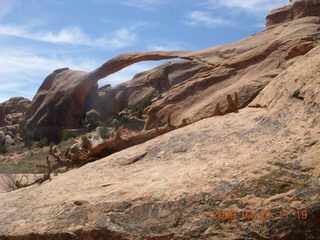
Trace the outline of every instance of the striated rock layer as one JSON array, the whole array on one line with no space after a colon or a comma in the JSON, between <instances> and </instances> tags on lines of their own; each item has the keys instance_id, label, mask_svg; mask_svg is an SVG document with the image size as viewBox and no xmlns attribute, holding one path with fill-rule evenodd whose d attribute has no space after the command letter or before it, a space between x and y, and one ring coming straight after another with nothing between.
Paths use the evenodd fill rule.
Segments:
<instances>
[{"instance_id":1,"label":"striated rock layer","mask_svg":"<svg viewBox=\"0 0 320 240\"><path fill-rule=\"evenodd\" d=\"M318 239L320 235L319 223L320 211L320 158L320 71L319 46L302 57L271 81L251 104L238 112L206 119L160 136L145 143L125 150L80 168L72 170L38 186L33 186L13 192L0 194L0 239L111 239L265 239ZM236 211L235 219L220 219L217 210ZM255 214L256 219L246 219L250 210ZM302 219L301 211L307 211L308 215L307 219ZM135 162L131 160L138 156L144 156ZM284 215L284 210L288 210L288 215Z\"/></svg>"}]
</instances>

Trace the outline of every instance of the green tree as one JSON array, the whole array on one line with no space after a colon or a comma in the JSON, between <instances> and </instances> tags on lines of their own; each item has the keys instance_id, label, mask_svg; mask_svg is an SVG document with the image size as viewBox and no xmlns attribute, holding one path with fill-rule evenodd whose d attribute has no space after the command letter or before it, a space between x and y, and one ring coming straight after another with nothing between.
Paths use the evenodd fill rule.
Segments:
<instances>
[{"instance_id":1,"label":"green tree","mask_svg":"<svg viewBox=\"0 0 320 240\"><path fill-rule=\"evenodd\" d=\"M21 124L23 125L20 125L19 129L19 133L21 137L23 142L24 142L25 147L29 147L29 149L32 145L32 141L34 136L34 134L31 130L26 127L28 126Z\"/></svg>"}]
</instances>

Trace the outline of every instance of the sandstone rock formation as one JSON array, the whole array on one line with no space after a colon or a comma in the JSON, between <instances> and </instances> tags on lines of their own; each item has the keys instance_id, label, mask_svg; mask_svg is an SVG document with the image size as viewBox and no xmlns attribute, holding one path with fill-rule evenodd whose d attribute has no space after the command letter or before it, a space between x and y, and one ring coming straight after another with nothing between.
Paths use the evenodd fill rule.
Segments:
<instances>
[{"instance_id":1,"label":"sandstone rock formation","mask_svg":"<svg viewBox=\"0 0 320 240\"><path fill-rule=\"evenodd\" d=\"M34 129L38 139L46 137L50 140L59 141L63 128L78 128L87 111L94 109L101 113L103 117L107 118L138 102L147 96L164 94L165 98L153 104L146 113L148 117L146 129L154 128L156 121L164 125L167 112L173 112L173 124L180 124L183 119L189 119L195 121L212 115L218 102L221 110L225 112L227 105L226 96L234 92L238 92L240 108L246 106L272 79L298 59L297 57L303 55L312 49L317 43L319 39L318 29L319 25L319 0L311 0L309 1L296 1L285 7L272 11L267 18L267 30L235 43L192 52L139 52L122 54L107 62L97 69L89 73L65 69L57 70L46 78L35 97L25 117L28 126ZM99 80L131 64L141 61L167 59L180 58L184 60L164 64L150 71L136 75L131 81L119 85L114 88L110 87L102 88L98 90L96 85Z\"/></svg>"},{"instance_id":2,"label":"sandstone rock formation","mask_svg":"<svg viewBox=\"0 0 320 240\"><path fill-rule=\"evenodd\" d=\"M139 132L149 139L152 133L157 137L133 147L119 135L92 148L96 150L107 149L116 152L110 156L57 176L48 181L12 192L0 194L0 240L41 239L106 239L133 240L140 239L153 240L172 239L237 240L241 239L272 240L318 239L320 235L320 158L320 71L319 16L304 16L276 23L261 33L227 46L220 46L196 52L134 53L120 55L91 73L78 72L65 69L49 75L28 110L29 124L40 124L39 134L50 133L44 129L51 114L67 113L60 124L58 117L52 122L55 130L75 124L88 105L92 107L96 103L86 101L86 96L95 96L90 91L99 79L135 61L165 57L177 57L184 58L181 64L195 64L195 71L178 83L174 84L164 91L164 98L153 103L147 110L147 128L152 128L158 124L166 124L169 113L174 126L161 136L157 132L168 129L162 127ZM105 87L98 92L100 100L113 99L118 104L114 111L121 109L121 103L131 104L140 94L118 88ZM292 2L291 8L296 3L314 4L312 11L318 7L318 0ZM154 73L160 75L150 79L165 79L160 66ZM154 87L141 92L141 97L149 91L159 91ZM60 97L61 102L53 95L47 94L49 89ZM53 113L45 112L48 106L52 107ZM143 87L149 83L142 76ZM70 80L68 87L62 82L66 79ZM85 154L92 154L86 149Z\"/></svg>"},{"instance_id":3,"label":"sandstone rock formation","mask_svg":"<svg viewBox=\"0 0 320 240\"><path fill-rule=\"evenodd\" d=\"M273 27L279 24L290 21L300 18L310 16L319 16L320 14L320 1L318 0L290 0L291 4L274 10L267 16L266 27L268 29Z\"/></svg>"},{"instance_id":4,"label":"sandstone rock formation","mask_svg":"<svg viewBox=\"0 0 320 240\"><path fill-rule=\"evenodd\" d=\"M320 163L319 159L320 129L319 95L320 65L319 45L271 81L268 85L255 99L252 107L247 107L235 113L209 118L161 136L145 143L125 150L54 178L50 181L13 192L0 194L0 239L124 239L223 239L315 239L319 236L320 198ZM236 211L235 219L224 219L216 213L220 211ZM307 211L308 217L304 220L298 217L298 212ZM245 219L253 211L257 219ZM288 218L281 214L281 210L288 210ZM271 217L264 217L266 211Z\"/></svg>"},{"instance_id":5,"label":"sandstone rock formation","mask_svg":"<svg viewBox=\"0 0 320 240\"><path fill-rule=\"evenodd\" d=\"M146 112L148 118L146 124L147 129L154 128L156 122L164 124L167 112L173 112L172 119L173 125L180 124L183 119L189 119L192 121L213 115L217 102L222 112L226 110L228 105L227 96L234 92L238 93L240 109L245 106L254 99L257 94L273 79L316 45L319 43L319 17L305 17L278 26L278 27L267 30L232 44L215 47L193 53L189 58L199 58L212 66L203 70L188 80L174 86L166 92L165 97L151 105Z\"/></svg>"},{"instance_id":6,"label":"sandstone rock formation","mask_svg":"<svg viewBox=\"0 0 320 240\"><path fill-rule=\"evenodd\" d=\"M50 140L57 141L61 138L63 128L75 128L79 127L79 122L85 113L89 109L85 109L86 105L86 100L89 95L91 90L95 88L97 81L130 65L140 61L168 59L180 57L184 57L189 52L175 51L173 52L148 52L142 53L136 52L126 53L118 56L105 63L97 69L88 73L86 72L70 70L66 68L56 70L45 79L38 91L26 113L25 119L28 127L32 128L38 138L46 137Z\"/></svg>"}]
</instances>

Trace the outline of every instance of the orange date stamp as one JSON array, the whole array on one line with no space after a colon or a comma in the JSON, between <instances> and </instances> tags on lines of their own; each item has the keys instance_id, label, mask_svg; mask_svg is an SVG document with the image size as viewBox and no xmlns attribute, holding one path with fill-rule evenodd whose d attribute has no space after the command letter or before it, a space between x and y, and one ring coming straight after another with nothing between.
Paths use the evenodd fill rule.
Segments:
<instances>
[{"instance_id":1,"label":"orange date stamp","mask_svg":"<svg viewBox=\"0 0 320 240\"><path fill-rule=\"evenodd\" d=\"M277 218L281 218L296 217L297 219L306 220L308 217L308 212L305 210L293 210L291 211L284 209L276 211L264 210L254 211L250 210L246 210L240 211L239 212L232 210L216 210L212 211L211 218L215 220L236 220L234 219L249 220L258 219L265 220Z\"/></svg>"}]
</instances>

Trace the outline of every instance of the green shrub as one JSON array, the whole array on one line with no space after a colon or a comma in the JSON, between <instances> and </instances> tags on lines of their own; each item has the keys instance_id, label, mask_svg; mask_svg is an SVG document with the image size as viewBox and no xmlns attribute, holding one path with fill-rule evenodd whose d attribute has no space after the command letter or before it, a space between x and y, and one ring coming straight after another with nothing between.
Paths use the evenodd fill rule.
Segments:
<instances>
[{"instance_id":1,"label":"green shrub","mask_svg":"<svg viewBox=\"0 0 320 240\"><path fill-rule=\"evenodd\" d=\"M19 133L21 137L23 142L24 142L25 147L29 147L29 149L32 145L32 141L34 136L34 133L24 125L20 125L19 128Z\"/></svg>"},{"instance_id":2,"label":"green shrub","mask_svg":"<svg viewBox=\"0 0 320 240\"><path fill-rule=\"evenodd\" d=\"M75 131L69 129L65 129L63 132L62 141L63 141L67 140L71 138L75 138L81 135L81 134Z\"/></svg>"},{"instance_id":3,"label":"green shrub","mask_svg":"<svg viewBox=\"0 0 320 240\"><path fill-rule=\"evenodd\" d=\"M119 122L120 120L121 124L123 124L127 123L129 119L127 119L129 118L124 115L121 115L119 119Z\"/></svg>"},{"instance_id":4,"label":"green shrub","mask_svg":"<svg viewBox=\"0 0 320 240\"><path fill-rule=\"evenodd\" d=\"M122 125L121 121L120 121L117 119L116 118L113 122L113 127L115 127L117 129L118 128Z\"/></svg>"},{"instance_id":5,"label":"green shrub","mask_svg":"<svg viewBox=\"0 0 320 240\"><path fill-rule=\"evenodd\" d=\"M146 97L139 102L136 106L134 106L133 110L133 114L140 118L142 118L144 114L144 110L150 105L151 105L153 96L148 96Z\"/></svg>"},{"instance_id":6,"label":"green shrub","mask_svg":"<svg viewBox=\"0 0 320 240\"><path fill-rule=\"evenodd\" d=\"M48 142L47 138L44 138L40 140L37 144L39 148L43 148L44 146L48 146L49 144L49 140Z\"/></svg>"},{"instance_id":7,"label":"green shrub","mask_svg":"<svg viewBox=\"0 0 320 240\"><path fill-rule=\"evenodd\" d=\"M0 154L6 154L7 152L7 148L4 146L0 146Z\"/></svg>"}]
</instances>

